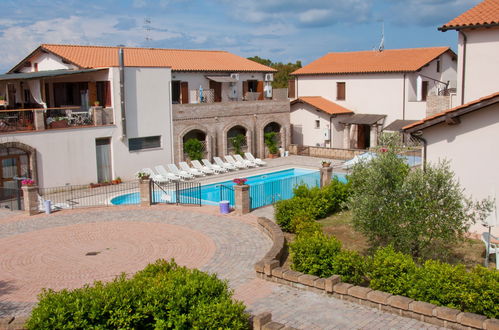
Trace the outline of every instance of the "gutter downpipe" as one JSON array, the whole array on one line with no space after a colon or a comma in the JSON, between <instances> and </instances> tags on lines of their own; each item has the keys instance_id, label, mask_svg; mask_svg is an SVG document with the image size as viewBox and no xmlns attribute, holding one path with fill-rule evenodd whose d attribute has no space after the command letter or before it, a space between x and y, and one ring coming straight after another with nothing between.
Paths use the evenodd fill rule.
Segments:
<instances>
[{"instance_id":1,"label":"gutter downpipe","mask_svg":"<svg viewBox=\"0 0 499 330\"><path fill-rule=\"evenodd\" d=\"M423 171L424 173L426 171L427 155L427 141L426 139L422 137L422 131L417 131L412 133L411 132L411 137L413 137L423 143L423 161L422 165Z\"/></svg>"},{"instance_id":2,"label":"gutter downpipe","mask_svg":"<svg viewBox=\"0 0 499 330\"><path fill-rule=\"evenodd\" d=\"M170 150L171 162L174 162L174 147L173 149L174 142L173 123L174 118L173 117L172 95L172 82L170 78L169 86L169 102L168 102L170 117L170 139L171 141L170 146L171 152ZM171 70L170 72L170 76L171 78Z\"/></svg>"},{"instance_id":3,"label":"gutter downpipe","mask_svg":"<svg viewBox=\"0 0 499 330\"><path fill-rule=\"evenodd\" d=\"M335 116L336 115L331 115L330 118L330 129L329 127L330 132L328 133L330 133L329 140L330 148L333 148L332 141L333 143L332 138L332 120Z\"/></svg>"},{"instance_id":4,"label":"gutter downpipe","mask_svg":"<svg viewBox=\"0 0 499 330\"><path fill-rule=\"evenodd\" d=\"M465 87L465 82L466 62L466 57L467 41L467 37L465 33L461 30L459 30L459 32L463 37L463 58L462 71L462 75L461 80L462 78L461 85L461 105L465 104L464 103Z\"/></svg>"},{"instance_id":5,"label":"gutter downpipe","mask_svg":"<svg viewBox=\"0 0 499 330\"><path fill-rule=\"evenodd\" d=\"M406 106L405 102L406 98L406 73L404 73L403 76L403 103L402 112L403 110L402 116L402 120L405 120L405 111Z\"/></svg>"},{"instance_id":6,"label":"gutter downpipe","mask_svg":"<svg viewBox=\"0 0 499 330\"><path fill-rule=\"evenodd\" d=\"M119 58L119 66L120 88L120 99L121 113L122 137L123 141L125 139L127 135L126 124L126 116L125 93L125 85L124 62L124 52L123 48L120 47L118 52Z\"/></svg>"}]
</instances>

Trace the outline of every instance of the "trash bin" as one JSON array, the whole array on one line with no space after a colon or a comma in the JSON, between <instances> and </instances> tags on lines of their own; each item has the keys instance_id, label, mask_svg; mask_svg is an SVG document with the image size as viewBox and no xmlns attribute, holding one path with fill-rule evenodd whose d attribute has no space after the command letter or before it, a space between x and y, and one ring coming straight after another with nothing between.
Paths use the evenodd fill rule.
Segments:
<instances>
[{"instance_id":1,"label":"trash bin","mask_svg":"<svg viewBox=\"0 0 499 330\"><path fill-rule=\"evenodd\" d=\"M230 207L229 202L228 200L224 200L219 202L220 209L220 213L225 214L231 213L230 212Z\"/></svg>"},{"instance_id":2,"label":"trash bin","mask_svg":"<svg viewBox=\"0 0 499 330\"><path fill-rule=\"evenodd\" d=\"M45 212L46 214L50 214L51 212L51 200L45 200L44 203Z\"/></svg>"}]
</instances>

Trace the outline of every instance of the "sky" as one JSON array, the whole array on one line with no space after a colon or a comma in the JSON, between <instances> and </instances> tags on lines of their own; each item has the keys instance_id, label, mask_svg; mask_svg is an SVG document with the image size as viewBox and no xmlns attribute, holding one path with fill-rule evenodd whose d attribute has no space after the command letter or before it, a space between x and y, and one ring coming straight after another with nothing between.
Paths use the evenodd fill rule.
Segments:
<instances>
[{"instance_id":1,"label":"sky","mask_svg":"<svg viewBox=\"0 0 499 330\"><path fill-rule=\"evenodd\" d=\"M254 0L46 0L0 0L2 15L0 19L0 44L2 48L0 59L0 73L9 70L42 43L55 43L72 44L193 49L226 50L241 56L247 57L256 55L277 62L294 62L299 59L305 65L329 52L368 50L379 47L383 24L385 49L440 46L449 46L456 50L457 36L456 31L440 32L437 28L478 3L479 0Z\"/></svg>"}]
</instances>

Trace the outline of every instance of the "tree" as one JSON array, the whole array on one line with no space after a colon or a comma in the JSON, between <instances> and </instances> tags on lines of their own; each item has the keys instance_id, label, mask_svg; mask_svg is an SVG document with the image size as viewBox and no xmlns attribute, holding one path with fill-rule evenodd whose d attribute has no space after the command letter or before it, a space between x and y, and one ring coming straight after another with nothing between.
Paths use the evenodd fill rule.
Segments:
<instances>
[{"instance_id":1,"label":"tree","mask_svg":"<svg viewBox=\"0 0 499 330\"><path fill-rule=\"evenodd\" d=\"M269 59L264 59L257 56L247 58L256 62L273 68L278 71L274 74L274 80L272 83L273 88L288 88L288 82L290 79L290 74L296 70L302 67L301 61L297 61L294 63L289 63L285 64L280 62L273 62Z\"/></svg>"},{"instance_id":2,"label":"tree","mask_svg":"<svg viewBox=\"0 0 499 330\"><path fill-rule=\"evenodd\" d=\"M353 192L348 204L352 211L354 227L367 237L373 247L392 245L396 250L410 254L414 257L431 258L442 258L449 251L448 247L462 240L470 225L484 217L490 209L490 201L474 202L464 194L447 162L427 166L426 171L420 169L410 170L403 158L398 156L399 149L395 146L380 148L374 160L357 164L349 178Z\"/></svg>"}]
</instances>

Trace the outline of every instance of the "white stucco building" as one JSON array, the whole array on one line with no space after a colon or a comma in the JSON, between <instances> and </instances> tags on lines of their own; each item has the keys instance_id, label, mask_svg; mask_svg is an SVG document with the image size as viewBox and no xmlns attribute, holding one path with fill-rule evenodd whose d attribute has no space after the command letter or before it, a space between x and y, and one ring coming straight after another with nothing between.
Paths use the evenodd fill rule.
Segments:
<instances>
[{"instance_id":1,"label":"white stucco building","mask_svg":"<svg viewBox=\"0 0 499 330\"><path fill-rule=\"evenodd\" d=\"M439 28L441 30L458 30L459 36L458 95L463 104L417 122L405 127L405 131L426 141L425 156L427 162L435 163L441 160L448 160L466 193L476 199L481 199L494 196L499 197L499 174L498 170L499 154L497 143L499 139L499 5L497 0L486 0ZM476 224L471 231L484 232L484 227ZM495 235L499 235L499 227L494 227Z\"/></svg>"},{"instance_id":2,"label":"white stucco building","mask_svg":"<svg viewBox=\"0 0 499 330\"><path fill-rule=\"evenodd\" d=\"M41 45L4 75L0 75L0 157L3 171L0 175L0 188L17 188L15 177L33 177L41 187L46 187L103 182L120 177L124 180L132 179L140 168L175 162L174 112L173 107L176 103L200 103L240 101L245 97L261 100L272 100L272 91L270 87L273 69L227 52L63 45ZM184 122L190 118L185 109L180 109L187 117Z\"/></svg>"},{"instance_id":3,"label":"white stucco building","mask_svg":"<svg viewBox=\"0 0 499 330\"><path fill-rule=\"evenodd\" d=\"M292 102L291 111L294 143L329 147L365 149L376 144L378 134L386 126L398 120L418 120L425 117L428 113L434 113L451 105L456 85L456 55L447 47L436 47L432 48L404 49L339 53L331 53L295 71L294 94L298 100ZM350 116L326 115L318 107L311 108L309 102L301 102L302 97L322 97L327 102L349 110ZM316 134L319 129L324 134ZM325 122L318 125L316 121ZM332 133L326 134L327 129Z\"/></svg>"}]
</instances>

